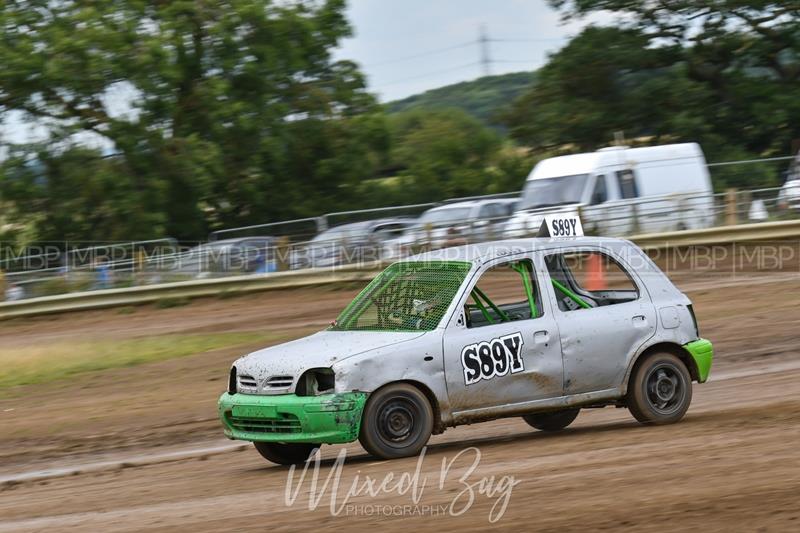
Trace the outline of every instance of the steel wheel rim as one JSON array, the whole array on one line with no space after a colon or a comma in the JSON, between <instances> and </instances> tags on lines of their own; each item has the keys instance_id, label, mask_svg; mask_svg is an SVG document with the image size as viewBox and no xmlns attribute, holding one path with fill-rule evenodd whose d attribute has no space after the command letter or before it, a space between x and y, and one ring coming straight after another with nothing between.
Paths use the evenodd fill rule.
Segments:
<instances>
[{"instance_id":1,"label":"steel wheel rim","mask_svg":"<svg viewBox=\"0 0 800 533\"><path fill-rule=\"evenodd\" d=\"M377 419L377 427L380 438L388 445L397 448L403 448L410 442L414 442L420 431L419 422L421 415L419 407L409 399L401 397L395 397L387 400L379 407Z\"/></svg>"},{"instance_id":2,"label":"steel wheel rim","mask_svg":"<svg viewBox=\"0 0 800 533\"><path fill-rule=\"evenodd\" d=\"M684 377L674 365L667 363L661 363L650 369L644 381L645 395L650 406L658 413L664 415L672 414L680 409L686 398L686 385Z\"/></svg>"}]
</instances>

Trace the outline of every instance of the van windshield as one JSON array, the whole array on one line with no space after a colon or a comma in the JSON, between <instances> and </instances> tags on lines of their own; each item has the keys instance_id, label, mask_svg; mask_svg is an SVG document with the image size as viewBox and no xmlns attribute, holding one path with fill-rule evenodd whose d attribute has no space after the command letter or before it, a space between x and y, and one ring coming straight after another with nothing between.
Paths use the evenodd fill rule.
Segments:
<instances>
[{"instance_id":1,"label":"van windshield","mask_svg":"<svg viewBox=\"0 0 800 533\"><path fill-rule=\"evenodd\" d=\"M519 208L524 209L542 208L547 207L579 203L583 195L589 175L585 174L547 178L528 181L525 186Z\"/></svg>"}]
</instances>

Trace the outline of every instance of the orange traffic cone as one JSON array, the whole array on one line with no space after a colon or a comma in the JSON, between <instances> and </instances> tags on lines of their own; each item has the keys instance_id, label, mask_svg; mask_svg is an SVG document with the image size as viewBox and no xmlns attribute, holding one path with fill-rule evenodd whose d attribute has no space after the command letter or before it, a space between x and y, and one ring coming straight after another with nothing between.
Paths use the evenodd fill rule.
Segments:
<instances>
[{"instance_id":1,"label":"orange traffic cone","mask_svg":"<svg viewBox=\"0 0 800 533\"><path fill-rule=\"evenodd\" d=\"M596 253L590 253L587 259L587 270L586 289L592 291L607 290L607 285L601 255Z\"/></svg>"}]
</instances>

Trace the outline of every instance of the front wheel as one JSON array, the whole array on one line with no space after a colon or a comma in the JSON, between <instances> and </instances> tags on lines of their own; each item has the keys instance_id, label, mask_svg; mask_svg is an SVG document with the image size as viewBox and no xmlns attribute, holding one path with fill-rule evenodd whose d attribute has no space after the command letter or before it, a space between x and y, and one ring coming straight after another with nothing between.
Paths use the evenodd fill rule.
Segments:
<instances>
[{"instance_id":1,"label":"front wheel","mask_svg":"<svg viewBox=\"0 0 800 533\"><path fill-rule=\"evenodd\" d=\"M426 396L417 388L408 384L400 383L387 386L371 394L365 407L360 432L359 441L369 454L382 459L390 459L417 455L426 444L432 434L434 417L432 407Z\"/></svg>"},{"instance_id":2,"label":"front wheel","mask_svg":"<svg viewBox=\"0 0 800 533\"><path fill-rule=\"evenodd\" d=\"M636 367L629 383L627 394L627 402L630 412L640 423L657 425L678 422L688 410L692 397L692 386L691 377L685 364L677 357L668 353L656 353L649 356Z\"/></svg>"},{"instance_id":3,"label":"front wheel","mask_svg":"<svg viewBox=\"0 0 800 533\"><path fill-rule=\"evenodd\" d=\"M580 412L580 408L574 408L555 412L530 414L522 416L523 420L531 426L542 431L558 431L563 429L570 425L576 418Z\"/></svg>"},{"instance_id":4,"label":"front wheel","mask_svg":"<svg viewBox=\"0 0 800 533\"><path fill-rule=\"evenodd\" d=\"M287 444L267 442L254 442L254 445L258 452L267 460L280 465L293 465L305 463L313 451L321 446L320 444L306 443L299 443Z\"/></svg>"}]
</instances>

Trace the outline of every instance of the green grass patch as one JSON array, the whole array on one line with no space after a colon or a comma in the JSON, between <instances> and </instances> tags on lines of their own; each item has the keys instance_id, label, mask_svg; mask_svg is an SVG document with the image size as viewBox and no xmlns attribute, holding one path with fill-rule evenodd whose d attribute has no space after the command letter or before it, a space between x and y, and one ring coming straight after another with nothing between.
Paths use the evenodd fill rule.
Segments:
<instances>
[{"instance_id":1,"label":"green grass patch","mask_svg":"<svg viewBox=\"0 0 800 533\"><path fill-rule=\"evenodd\" d=\"M156 301L156 308L161 309L168 309L172 308L186 306L191 302L189 298L169 298L163 298Z\"/></svg>"},{"instance_id":2,"label":"green grass patch","mask_svg":"<svg viewBox=\"0 0 800 533\"><path fill-rule=\"evenodd\" d=\"M265 343L282 340L283 335L254 332L164 335L121 340L104 340L65 342L10 348L0 348L0 389L21 385L44 383L88 372L131 366L198 354L217 349L255 343L261 341Z\"/></svg>"}]
</instances>

